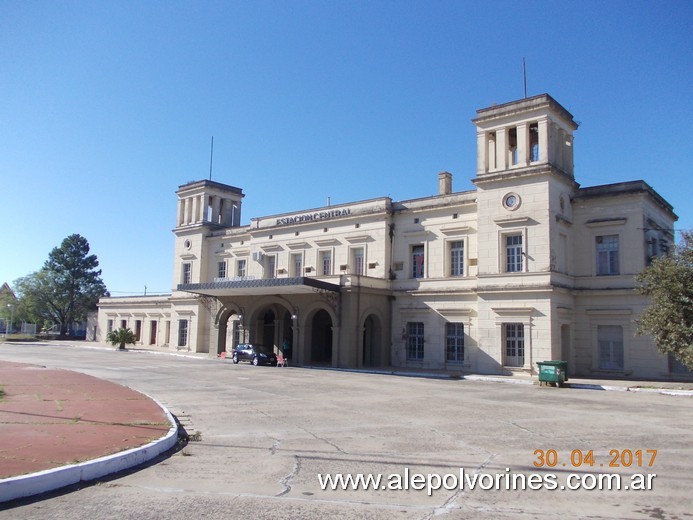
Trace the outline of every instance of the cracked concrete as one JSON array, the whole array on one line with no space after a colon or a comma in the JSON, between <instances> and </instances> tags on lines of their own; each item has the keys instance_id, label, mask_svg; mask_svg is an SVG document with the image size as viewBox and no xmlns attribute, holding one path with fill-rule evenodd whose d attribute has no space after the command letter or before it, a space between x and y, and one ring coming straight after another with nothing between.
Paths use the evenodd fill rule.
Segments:
<instances>
[{"instance_id":1,"label":"cracked concrete","mask_svg":"<svg viewBox=\"0 0 693 520\"><path fill-rule=\"evenodd\" d=\"M3 348L0 357L25 362L35 355L57 367L78 370L128 386L156 397L203 435L200 441L158 463L101 484L38 501L15 504L12 510L0 511L0 518L65 519L112 516L143 519L204 517L209 518L273 518L414 519L477 518L482 519L533 518L572 520L584 518L650 518L654 510L662 518L688 515L693 413L689 399L643 392L603 392L544 388L473 381L429 379L290 368L285 370L234 364L220 360L189 360L170 356L71 349L64 350ZM469 474L504 473L507 467L520 474L553 472L561 476L575 469L563 466L575 450L593 450L598 463L608 463L610 449L659 449L655 468L637 470L659 474L652 492L547 491L489 491L465 489L439 490L429 495L423 490L320 490L317 474L335 473L426 474L455 474L462 468ZM560 463L554 468L534 468L536 449L557 449ZM633 474L636 468L618 468L619 473Z\"/></svg>"}]
</instances>

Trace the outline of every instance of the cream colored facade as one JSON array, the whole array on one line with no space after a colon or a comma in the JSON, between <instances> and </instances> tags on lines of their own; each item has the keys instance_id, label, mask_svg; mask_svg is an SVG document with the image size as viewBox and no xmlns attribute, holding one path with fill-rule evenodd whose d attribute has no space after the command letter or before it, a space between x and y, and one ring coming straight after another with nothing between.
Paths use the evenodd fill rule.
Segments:
<instances>
[{"instance_id":1,"label":"cream colored facade","mask_svg":"<svg viewBox=\"0 0 693 520\"><path fill-rule=\"evenodd\" d=\"M123 324L139 331L141 343L217 354L245 341L286 352L292 364L357 368L387 366L495 374L536 371L536 361L565 359L573 376L678 378L678 366L657 352L650 338L635 335L635 323L648 301L635 293L635 276L652 259L673 245L673 224L677 217L668 203L643 181L582 188L576 183L573 171L573 116L547 94L480 110L473 122L477 130L477 169L473 191L453 192L451 173L439 173L437 195L397 202L386 197L251 219L250 225L240 226L242 189L211 181L194 182L179 187L172 295L154 297L101 299L99 310L99 333Z\"/></svg>"}]
</instances>

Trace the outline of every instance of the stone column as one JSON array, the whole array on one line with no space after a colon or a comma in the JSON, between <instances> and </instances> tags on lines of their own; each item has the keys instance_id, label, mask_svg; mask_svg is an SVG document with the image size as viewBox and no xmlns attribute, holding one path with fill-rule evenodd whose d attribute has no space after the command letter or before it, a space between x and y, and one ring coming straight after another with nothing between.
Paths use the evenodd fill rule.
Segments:
<instances>
[{"instance_id":1,"label":"stone column","mask_svg":"<svg viewBox=\"0 0 693 520\"><path fill-rule=\"evenodd\" d=\"M185 206L185 219L184 224L190 224L192 221L192 210L193 212L192 203L192 199L190 198L186 198L184 202Z\"/></svg>"},{"instance_id":2,"label":"stone column","mask_svg":"<svg viewBox=\"0 0 693 520\"><path fill-rule=\"evenodd\" d=\"M296 353L295 363L299 365L303 365L305 361L304 345L299 342L300 338L299 329L299 321L297 317L292 316L292 352Z\"/></svg>"},{"instance_id":3,"label":"stone column","mask_svg":"<svg viewBox=\"0 0 693 520\"><path fill-rule=\"evenodd\" d=\"M489 152L488 137L488 132L477 131L477 174L481 174L485 173L489 171L488 156Z\"/></svg>"},{"instance_id":4,"label":"stone column","mask_svg":"<svg viewBox=\"0 0 693 520\"><path fill-rule=\"evenodd\" d=\"M337 369L340 365L340 334L341 326L332 326L332 367Z\"/></svg>"},{"instance_id":5,"label":"stone column","mask_svg":"<svg viewBox=\"0 0 693 520\"><path fill-rule=\"evenodd\" d=\"M178 200L177 211L177 226L182 226L184 222L185 210L185 206L183 198Z\"/></svg>"},{"instance_id":6,"label":"stone column","mask_svg":"<svg viewBox=\"0 0 693 520\"><path fill-rule=\"evenodd\" d=\"M527 123L519 123L516 128L518 161L516 166L523 167L529 165L529 129Z\"/></svg>"},{"instance_id":7,"label":"stone column","mask_svg":"<svg viewBox=\"0 0 693 520\"><path fill-rule=\"evenodd\" d=\"M548 148L549 146L549 124L547 119L543 119L538 122L538 134L539 156L539 163L547 163L549 160Z\"/></svg>"},{"instance_id":8,"label":"stone column","mask_svg":"<svg viewBox=\"0 0 693 520\"><path fill-rule=\"evenodd\" d=\"M198 217L199 215L199 197L195 196L197 197L192 198L192 219L190 223L195 223L199 221Z\"/></svg>"},{"instance_id":9,"label":"stone column","mask_svg":"<svg viewBox=\"0 0 693 520\"><path fill-rule=\"evenodd\" d=\"M496 131L496 168L500 170L504 170L508 168L508 154L507 145L508 141L507 136L507 128L501 128Z\"/></svg>"}]
</instances>

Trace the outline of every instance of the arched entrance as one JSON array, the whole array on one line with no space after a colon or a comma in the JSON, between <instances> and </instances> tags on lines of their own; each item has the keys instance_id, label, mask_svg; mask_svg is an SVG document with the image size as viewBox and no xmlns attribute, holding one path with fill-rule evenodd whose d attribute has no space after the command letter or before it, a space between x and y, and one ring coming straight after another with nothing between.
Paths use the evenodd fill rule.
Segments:
<instances>
[{"instance_id":1,"label":"arched entrance","mask_svg":"<svg viewBox=\"0 0 693 520\"><path fill-rule=\"evenodd\" d=\"M251 312L251 317L248 321L248 334L247 341L256 345L261 346L265 351L279 353L283 353L290 361L293 338L293 324L291 311L282 303L274 301L259 305L255 310ZM288 356L285 351L288 350Z\"/></svg>"},{"instance_id":2,"label":"arched entrance","mask_svg":"<svg viewBox=\"0 0 693 520\"><path fill-rule=\"evenodd\" d=\"M242 342L242 334L240 317L237 311L233 309L226 308L219 314L218 321L217 348L215 353L218 355L225 351L230 352L237 344Z\"/></svg>"},{"instance_id":3,"label":"arched entrance","mask_svg":"<svg viewBox=\"0 0 693 520\"><path fill-rule=\"evenodd\" d=\"M275 343L275 323L276 319L274 311L271 309L267 309L264 313L262 328L259 332L259 343L269 351L272 351Z\"/></svg>"},{"instance_id":4,"label":"arched entrance","mask_svg":"<svg viewBox=\"0 0 693 520\"><path fill-rule=\"evenodd\" d=\"M364 322L362 343L363 347L362 358L362 365L365 367L374 367L381 366L383 362L381 354L382 350L381 340L382 336L382 329L380 320L375 314L370 314Z\"/></svg>"},{"instance_id":5,"label":"arched entrance","mask_svg":"<svg viewBox=\"0 0 693 520\"><path fill-rule=\"evenodd\" d=\"M312 363L323 364L332 364L332 358L333 337L332 330L333 325L331 317L327 311L323 310L319 310L314 315L311 321L310 326L311 335L310 340L310 357Z\"/></svg>"}]
</instances>

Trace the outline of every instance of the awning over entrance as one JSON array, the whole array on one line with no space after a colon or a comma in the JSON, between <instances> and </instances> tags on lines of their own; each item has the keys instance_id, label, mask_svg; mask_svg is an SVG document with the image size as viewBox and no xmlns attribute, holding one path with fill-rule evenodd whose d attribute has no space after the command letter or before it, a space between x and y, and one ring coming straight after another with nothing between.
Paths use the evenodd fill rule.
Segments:
<instances>
[{"instance_id":1,"label":"awning over entrance","mask_svg":"<svg viewBox=\"0 0 693 520\"><path fill-rule=\"evenodd\" d=\"M289 294L301 294L312 293L318 290L340 292L340 286L313 278L303 277L293 277L291 278L253 279L231 280L192 284L179 284L176 290L217 297L226 296L243 296Z\"/></svg>"}]
</instances>

